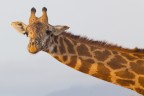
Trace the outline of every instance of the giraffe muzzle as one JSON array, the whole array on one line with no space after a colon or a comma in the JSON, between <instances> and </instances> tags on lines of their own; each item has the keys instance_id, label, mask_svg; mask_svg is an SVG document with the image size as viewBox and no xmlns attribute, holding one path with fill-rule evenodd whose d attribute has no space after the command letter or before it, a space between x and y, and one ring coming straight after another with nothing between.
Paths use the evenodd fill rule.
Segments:
<instances>
[{"instance_id":1,"label":"giraffe muzzle","mask_svg":"<svg viewBox=\"0 0 144 96\"><path fill-rule=\"evenodd\" d=\"M35 54L40 51L41 51L41 47L37 40L30 40L30 43L28 45L28 50L30 53Z\"/></svg>"}]
</instances>

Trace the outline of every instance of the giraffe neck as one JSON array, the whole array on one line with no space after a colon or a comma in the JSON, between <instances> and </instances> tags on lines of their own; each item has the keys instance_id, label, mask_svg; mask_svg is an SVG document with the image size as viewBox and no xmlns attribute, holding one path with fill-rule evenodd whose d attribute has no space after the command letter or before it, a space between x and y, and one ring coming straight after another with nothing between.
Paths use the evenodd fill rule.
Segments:
<instances>
[{"instance_id":1,"label":"giraffe neck","mask_svg":"<svg viewBox=\"0 0 144 96\"><path fill-rule=\"evenodd\" d=\"M116 50L119 49L114 47L112 50L110 47L104 47L104 45L102 44L100 45L99 43L95 45L89 44L88 43L84 41L84 42L74 39L76 38L71 38L71 36L68 36L63 34L57 37L54 37L53 41L54 43L52 47L47 50L44 51L46 51L52 55L55 58L64 64L73 68L79 71L90 75L106 81L110 82L114 84L120 85L126 88L128 88L136 91L139 93L144 94L144 70L143 72L144 66L144 57L143 59L144 55L143 54L139 54L135 52L129 52L128 54L127 50ZM137 66L136 63L142 64L139 66L140 70L136 69ZM139 75L140 73L140 77Z\"/></svg>"}]
</instances>

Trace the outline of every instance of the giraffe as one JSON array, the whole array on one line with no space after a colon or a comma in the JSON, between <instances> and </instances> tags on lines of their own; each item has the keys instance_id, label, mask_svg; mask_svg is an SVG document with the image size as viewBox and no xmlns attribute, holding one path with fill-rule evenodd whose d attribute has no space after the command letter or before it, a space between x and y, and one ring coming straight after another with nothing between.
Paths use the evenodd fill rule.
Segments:
<instances>
[{"instance_id":1,"label":"giraffe","mask_svg":"<svg viewBox=\"0 0 144 96\"><path fill-rule=\"evenodd\" d=\"M134 49L123 48L119 46L111 44L106 43L108 42L95 41L87 39L87 38L74 35L66 31L69 27L65 25L58 25L54 26L49 24L48 19L47 12L47 8L45 7L42 8L42 16L38 18L38 17L35 16L36 10L34 7L31 10L31 14L29 20L29 24L27 25L22 22L18 21L10 23L17 31L23 34L26 34L30 40L27 48L30 53L35 54L39 52L39 51L43 51L46 52L59 61L68 66L74 69L92 76L106 81L135 91L140 94L144 95L144 50L136 48Z\"/></svg>"}]
</instances>

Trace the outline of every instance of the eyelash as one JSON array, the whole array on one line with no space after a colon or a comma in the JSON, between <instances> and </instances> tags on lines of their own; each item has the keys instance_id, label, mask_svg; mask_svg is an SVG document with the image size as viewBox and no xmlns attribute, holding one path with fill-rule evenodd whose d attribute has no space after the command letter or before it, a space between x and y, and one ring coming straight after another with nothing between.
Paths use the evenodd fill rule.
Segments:
<instances>
[{"instance_id":1,"label":"eyelash","mask_svg":"<svg viewBox=\"0 0 144 96\"><path fill-rule=\"evenodd\" d=\"M25 32L24 35L26 35L28 38L28 32Z\"/></svg>"}]
</instances>

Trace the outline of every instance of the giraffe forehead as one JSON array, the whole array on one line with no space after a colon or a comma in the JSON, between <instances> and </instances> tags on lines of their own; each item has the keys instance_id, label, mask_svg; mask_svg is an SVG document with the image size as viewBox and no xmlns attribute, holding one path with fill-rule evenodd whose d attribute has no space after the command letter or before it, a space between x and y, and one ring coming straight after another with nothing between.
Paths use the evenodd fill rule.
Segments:
<instances>
[{"instance_id":1,"label":"giraffe forehead","mask_svg":"<svg viewBox=\"0 0 144 96\"><path fill-rule=\"evenodd\" d=\"M33 32L37 31L37 32L46 30L50 27L49 26L40 22L35 22L35 23L28 25L28 29L27 27L28 31L35 31Z\"/></svg>"}]
</instances>

